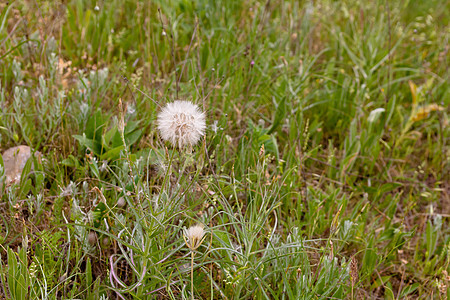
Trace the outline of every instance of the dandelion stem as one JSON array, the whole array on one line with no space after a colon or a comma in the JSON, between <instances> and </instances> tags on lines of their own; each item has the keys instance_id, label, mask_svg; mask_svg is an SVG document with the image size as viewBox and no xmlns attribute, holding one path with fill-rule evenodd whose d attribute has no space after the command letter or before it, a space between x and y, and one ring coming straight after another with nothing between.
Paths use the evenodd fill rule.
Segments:
<instances>
[{"instance_id":1,"label":"dandelion stem","mask_svg":"<svg viewBox=\"0 0 450 300\"><path fill-rule=\"evenodd\" d=\"M194 253L191 249L191 299L194 300L194 287L193 276L194 260Z\"/></svg>"}]
</instances>

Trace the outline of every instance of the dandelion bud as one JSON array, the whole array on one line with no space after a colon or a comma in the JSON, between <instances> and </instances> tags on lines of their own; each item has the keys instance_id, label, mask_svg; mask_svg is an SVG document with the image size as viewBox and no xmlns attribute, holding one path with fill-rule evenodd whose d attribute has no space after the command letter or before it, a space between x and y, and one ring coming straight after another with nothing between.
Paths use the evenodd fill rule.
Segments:
<instances>
[{"instance_id":1,"label":"dandelion bud","mask_svg":"<svg viewBox=\"0 0 450 300\"><path fill-rule=\"evenodd\" d=\"M188 230L184 229L183 236L185 240L186 244L191 250L195 250L196 249L202 244L204 235L205 234L203 226L204 225L198 224L194 226L191 226Z\"/></svg>"}]
</instances>

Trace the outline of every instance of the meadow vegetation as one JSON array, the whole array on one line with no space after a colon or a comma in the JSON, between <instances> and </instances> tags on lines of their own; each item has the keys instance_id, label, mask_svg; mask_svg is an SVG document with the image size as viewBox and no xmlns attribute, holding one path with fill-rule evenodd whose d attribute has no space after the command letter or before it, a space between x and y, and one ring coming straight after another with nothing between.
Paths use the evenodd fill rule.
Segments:
<instances>
[{"instance_id":1,"label":"meadow vegetation","mask_svg":"<svg viewBox=\"0 0 450 300\"><path fill-rule=\"evenodd\" d=\"M449 2L444 0L371 0L261 1L169 0L53 1L18 0L0 2L0 153L13 146L27 145L40 153L28 161L19 180L6 184L2 159L0 167L0 298L23 299L260 299L447 299L450 295L450 191L449 105ZM182 99L196 104L206 118L206 129L197 144L182 146L163 140L158 129L158 115L167 103Z\"/></svg>"}]
</instances>

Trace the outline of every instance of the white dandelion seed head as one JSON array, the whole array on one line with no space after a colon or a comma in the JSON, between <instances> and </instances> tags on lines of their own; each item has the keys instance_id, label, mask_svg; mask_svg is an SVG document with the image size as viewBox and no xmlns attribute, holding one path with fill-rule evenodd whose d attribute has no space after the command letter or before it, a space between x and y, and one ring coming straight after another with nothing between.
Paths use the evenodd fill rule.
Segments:
<instances>
[{"instance_id":1,"label":"white dandelion seed head","mask_svg":"<svg viewBox=\"0 0 450 300\"><path fill-rule=\"evenodd\" d=\"M192 226L188 229L183 229L184 233L185 240L187 241L187 244L190 249L195 249L199 247L203 241L202 239L203 239L204 234L205 234L203 225L199 224Z\"/></svg>"},{"instance_id":2,"label":"white dandelion seed head","mask_svg":"<svg viewBox=\"0 0 450 300\"><path fill-rule=\"evenodd\" d=\"M183 101L177 100L166 105L158 115L157 121L158 129L164 141L168 141L174 145L178 145L179 148L196 144L205 133L206 126L205 115L198 107L198 106L189 101Z\"/></svg>"}]
</instances>

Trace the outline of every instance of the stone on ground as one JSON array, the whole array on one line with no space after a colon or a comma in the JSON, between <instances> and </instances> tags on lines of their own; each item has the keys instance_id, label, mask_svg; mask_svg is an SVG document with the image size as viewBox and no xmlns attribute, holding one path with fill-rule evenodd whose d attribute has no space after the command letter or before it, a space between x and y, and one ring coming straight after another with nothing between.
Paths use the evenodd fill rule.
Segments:
<instances>
[{"instance_id":1,"label":"stone on ground","mask_svg":"<svg viewBox=\"0 0 450 300\"><path fill-rule=\"evenodd\" d=\"M23 145L17 146L6 150L2 155L4 166L5 184L9 185L13 183L18 183L20 180L22 172L28 159L32 156L32 152L30 147ZM1 188L1 182L0 185Z\"/></svg>"}]
</instances>

